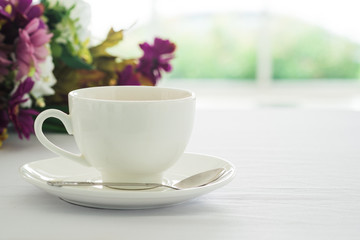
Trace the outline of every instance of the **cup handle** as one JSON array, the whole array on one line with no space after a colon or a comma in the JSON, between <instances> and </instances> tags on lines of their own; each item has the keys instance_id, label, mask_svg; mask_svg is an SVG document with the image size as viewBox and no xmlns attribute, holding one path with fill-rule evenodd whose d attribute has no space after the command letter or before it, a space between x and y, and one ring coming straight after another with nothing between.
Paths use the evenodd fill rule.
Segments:
<instances>
[{"instance_id":1,"label":"cup handle","mask_svg":"<svg viewBox=\"0 0 360 240\"><path fill-rule=\"evenodd\" d=\"M77 162L81 164L86 166L90 166L88 162L87 162L82 154L75 154L67 151L57 146L48 140L48 139L44 134L42 130L43 122L48 118L53 117L58 119L64 124L66 131L67 129L68 134L72 135L73 134L73 130L71 121L71 117L63 112L55 109L49 109L40 113L35 120L34 126L35 134L39 141L47 148L51 151L59 155Z\"/></svg>"}]
</instances>

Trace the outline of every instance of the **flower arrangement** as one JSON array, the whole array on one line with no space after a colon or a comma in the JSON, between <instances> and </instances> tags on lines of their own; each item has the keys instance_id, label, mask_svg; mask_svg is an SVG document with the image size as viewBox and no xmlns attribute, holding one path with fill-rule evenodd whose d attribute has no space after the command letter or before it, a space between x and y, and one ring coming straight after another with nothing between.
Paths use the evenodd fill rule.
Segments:
<instances>
[{"instance_id":1,"label":"flower arrangement","mask_svg":"<svg viewBox=\"0 0 360 240\"><path fill-rule=\"evenodd\" d=\"M80 0L75 1L43 0L38 4L32 4L32 0L0 0L0 147L8 136L7 131L9 125L13 125L19 137L28 139L33 132L33 121L38 113L47 106L61 108L67 105L67 92L78 88L109 85L146 85L155 86L162 77L162 72L169 72L173 69L169 61L174 58L175 44L167 40L155 38L153 43L143 43L139 45L143 52L140 58L126 59L109 54L107 50L120 42L123 38L124 30L115 31L111 28L105 40L98 45L90 47L90 34L87 27L90 17L90 7L84 2Z\"/></svg>"},{"instance_id":2,"label":"flower arrangement","mask_svg":"<svg viewBox=\"0 0 360 240\"><path fill-rule=\"evenodd\" d=\"M33 117L39 113L32 107L35 105L42 105L42 96L49 95L55 93L51 87L55 82L52 72L52 58L49 43L53 35L49 33L47 25L41 18L43 11L42 5L32 5L30 0L13 0L9 1L5 0L0 0L0 146L7 135L7 127L10 122L13 124L20 138L29 138L33 130Z\"/></svg>"}]
</instances>

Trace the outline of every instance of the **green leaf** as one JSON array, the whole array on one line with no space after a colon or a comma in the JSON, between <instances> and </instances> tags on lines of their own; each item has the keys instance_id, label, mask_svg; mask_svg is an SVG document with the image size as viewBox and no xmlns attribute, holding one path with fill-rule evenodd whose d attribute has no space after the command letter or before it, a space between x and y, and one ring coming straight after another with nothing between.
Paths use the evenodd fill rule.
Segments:
<instances>
[{"instance_id":1,"label":"green leaf","mask_svg":"<svg viewBox=\"0 0 360 240\"><path fill-rule=\"evenodd\" d=\"M77 69L84 69L89 70L93 69L93 66L87 63L77 56L75 56L69 53L68 49L63 45L61 45L62 53L60 57L61 60L67 65L72 68Z\"/></svg>"},{"instance_id":2,"label":"green leaf","mask_svg":"<svg viewBox=\"0 0 360 240\"><path fill-rule=\"evenodd\" d=\"M52 56L55 58L59 58L62 54L62 48L59 44L55 43L51 43L50 47L51 47Z\"/></svg>"},{"instance_id":3,"label":"green leaf","mask_svg":"<svg viewBox=\"0 0 360 240\"><path fill-rule=\"evenodd\" d=\"M106 51L109 48L114 46L120 42L123 38L123 30L117 31L115 31L111 28L107 36L107 37L100 45L90 48L90 51L92 55L94 58L99 57L111 57L113 56Z\"/></svg>"}]
</instances>

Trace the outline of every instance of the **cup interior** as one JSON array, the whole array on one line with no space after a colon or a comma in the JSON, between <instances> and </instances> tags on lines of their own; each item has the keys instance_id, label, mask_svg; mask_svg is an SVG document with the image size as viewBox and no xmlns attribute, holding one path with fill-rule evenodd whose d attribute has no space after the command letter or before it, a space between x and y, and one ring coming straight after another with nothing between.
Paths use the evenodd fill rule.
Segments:
<instances>
[{"instance_id":1,"label":"cup interior","mask_svg":"<svg viewBox=\"0 0 360 240\"><path fill-rule=\"evenodd\" d=\"M194 98L194 94L191 92L186 90L170 88L139 86L106 86L104 87L98 87L86 88L75 90L69 93L70 96L78 98L99 100L110 101L158 101L175 100L179 100L189 98Z\"/></svg>"}]
</instances>

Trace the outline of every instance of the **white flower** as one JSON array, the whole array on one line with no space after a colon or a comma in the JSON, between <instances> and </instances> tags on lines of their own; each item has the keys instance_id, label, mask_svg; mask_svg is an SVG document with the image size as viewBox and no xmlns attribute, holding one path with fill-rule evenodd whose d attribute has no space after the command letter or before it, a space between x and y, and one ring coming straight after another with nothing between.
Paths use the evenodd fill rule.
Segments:
<instances>
[{"instance_id":1,"label":"white flower","mask_svg":"<svg viewBox=\"0 0 360 240\"><path fill-rule=\"evenodd\" d=\"M44 96L46 96L54 94L55 92L52 88L52 86L56 83L56 79L54 75L53 74L54 65L53 63L52 56L48 55L45 61L39 64L40 72L40 74L39 79L35 79L34 78L35 82L34 86L31 91L32 96L38 99Z\"/></svg>"},{"instance_id":2,"label":"white flower","mask_svg":"<svg viewBox=\"0 0 360 240\"><path fill-rule=\"evenodd\" d=\"M56 29L60 32L61 32L61 35L56 38L55 41L58 43L62 44L66 44L69 40L73 40L73 33L71 29L67 24L68 23L64 22L65 21L61 22L56 25Z\"/></svg>"},{"instance_id":3,"label":"white flower","mask_svg":"<svg viewBox=\"0 0 360 240\"><path fill-rule=\"evenodd\" d=\"M23 99L27 99L27 100L19 105L23 108L31 108L32 104L32 101L29 95L30 94L24 94Z\"/></svg>"},{"instance_id":4,"label":"white flower","mask_svg":"<svg viewBox=\"0 0 360 240\"><path fill-rule=\"evenodd\" d=\"M67 0L71 2L77 3L76 4L75 8L71 11L70 16L73 19L79 19L77 22L76 26L78 27L78 36L81 42L83 42L90 38L90 32L88 28L90 24L91 14L91 8L89 4L81 0ZM67 2L67 1L64 1L64 3Z\"/></svg>"},{"instance_id":5,"label":"white flower","mask_svg":"<svg viewBox=\"0 0 360 240\"><path fill-rule=\"evenodd\" d=\"M70 18L73 20L77 19L76 23L77 33L80 41L83 42L89 38L90 36L90 32L88 28L90 24L91 14L91 9L89 4L82 0L47 0L50 4L50 8L52 7L58 2L62 5L68 9L74 5L75 5L74 9L71 10L70 14ZM62 33L60 38L67 40L68 40L67 36L70 34L65 31L69 31L68 26L61 26L61 22L56 28L60 28ZM62 31L64 30L65 32Z\"/></svg>"}]
</instances>

